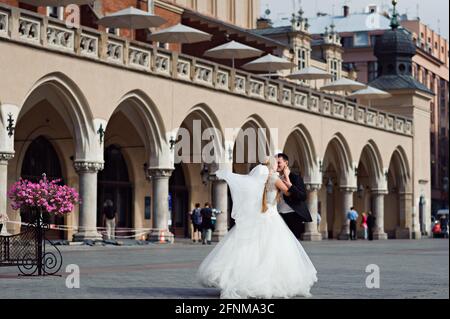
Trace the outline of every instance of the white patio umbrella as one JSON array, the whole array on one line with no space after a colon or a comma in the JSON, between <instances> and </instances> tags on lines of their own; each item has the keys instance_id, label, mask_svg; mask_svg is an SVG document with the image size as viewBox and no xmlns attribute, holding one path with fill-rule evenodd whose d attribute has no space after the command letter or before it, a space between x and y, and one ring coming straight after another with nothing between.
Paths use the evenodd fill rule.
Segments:
<instances>
[{"instance_id":1,"label":"white patio umbrella","mask_svg":"<svg viewBox=\"0 0 450 319\"><path fill-rule=\"evenodd\" d=\"M263 54L263 51L243 44L235 41L232 41L219 46L206 51L204 55L210 57L220 59L232 59L232 66L234 69L235 63L235 59L244 59L248 58L257 57Z\"/></svg>"},{"instance_id":2,"label":"white patio umbrella","mask_svg":"<svg viewBox=\"0 0 450 319\"><path fill-rule=\"evenodd\" d=\"M369 86L365 89L359 90L355 92L354 91L351 95L347 96L351 98L356 98L364 100L368 100L369 104L369 108L371 106L371 102L372 100L389 98L392 95L387 92Z\"/></svg>"},{"instance_id":3,"label":"white patio umbrella","mask_svg":"<svg viewBox=\"0 0 450 319\"><path fill-rule=\"evenodd\" d=\"M362 89L367 88L367 85L359 82L344 78L342 78L338 80L326 85L322 87L321 86L321 90L334 91L340 91L351 92L353 91Z\"/></svg>"},{"instance_id":4,"label":"white patio umbrella","mask_svg":"<svg viewBox=\"0 0 450 319\"><path fill-rule=\"evenodd\" d=\"M271 54L267 55L246 64L242 67L248 70L255 71L265 71L269 72L269 77L275 72L282 70L290 69L296 65L290 61L286 59L275 56Z\"/></svg>"},{"instance_id":5,"label":"white patio umbrella","mask_svg":"<svg viewBox=\"0 0 450 319\"><path fill-rule=\"evenodd\" d=\"M65 6L72 4L81 5L90 4L94 3L95 0L21 0L21 2L35 6L52 6L56 7Z\"/></svg>"},{"instance_id":6,"label":"white patio umbrella","mask_svg":"<svg viewBox=\"0 0 450 319\"><path fill-rule=\"evenodd\" d=\"M333 78L331 74L315 67L307 67L300 70L294 72L287 76L287 78L291 79L306 80L329 79Z\"/></svg>"},{"instance_id":7,"label":"white patio umbrella","mask_svg":"<svg viewBox=\"0 0 450 319\"><path fill-rule=\"evenodd\" d=\"M300 80L315 80L315 81L316 87L317 89L317 82L316 80L323 79L331 79L332 75L329 73L320 69L310 66L312 67L307 67L300 70L294 72L287 76L287 78L291 79Z\"/></svg>"},{"instance_id":8,"label":"white patio umbrella","mask_svg":"<svg viewBox=\"0 0 450 319\"><path fill-rule=\"evenodd\" d=\"M154 33L149 37L153 41L157 41L167 43L193 43L207 41L211 39L212 35L202 31L180 24L176 25L168 28Z\"/></svg>"},{"instance_id":9,"label":"white patio umbrella","mask_svg":"<svg viewBox=\"0 0 450 319\"><path fill-rule=\"evenodd\" d=\"M132 7L130 7L119 11L105 16L98 21L99 24L104 26L116 28L141 29L145 29L154 27L158 27L167 22L164 18L139 9Z\"/></svg>"}]
</instances>

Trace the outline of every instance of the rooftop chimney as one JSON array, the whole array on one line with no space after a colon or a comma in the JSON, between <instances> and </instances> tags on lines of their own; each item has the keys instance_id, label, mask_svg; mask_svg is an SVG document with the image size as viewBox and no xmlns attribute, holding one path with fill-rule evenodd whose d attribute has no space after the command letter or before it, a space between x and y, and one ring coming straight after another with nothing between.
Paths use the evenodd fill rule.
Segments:
<instances>
[{"instance_id":1,"label":"rooftop chimney","mask_svg":"<svg viewBox=\"0 0 450 319\"><path fill-rule=\"evenodd\" d=\"M272 23L271 19L261 17L257 19L257 29L265 29L270 28L272 27Z\"/></svg>"},{"instance_id":2,"label":"rooftop chimney","mask_svg":"<svg viewBox=\"0 0 450 319\"><path fill-rule=\"evenodd\" d=\"M350 7L347 5L346 4L343 8L344 17L348 17L350 13Z\"/></svg>"}]
</instances>

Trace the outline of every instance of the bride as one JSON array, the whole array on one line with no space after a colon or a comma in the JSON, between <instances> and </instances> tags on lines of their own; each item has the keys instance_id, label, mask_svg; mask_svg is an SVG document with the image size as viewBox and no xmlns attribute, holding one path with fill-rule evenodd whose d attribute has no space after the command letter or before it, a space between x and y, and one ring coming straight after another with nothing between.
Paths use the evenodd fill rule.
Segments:
<instances>
[{"instance_id":1,"label":"bride","mask_svg":"<svg viewBox=\"0 0 450 319\"><path fill-rule=\"evenodd\" d=\"M288 188L277 174L277 161L275 157L270 157L265 164L258 165L247 175L240 175L221 170L217 172L217 177L226 181L229 185L233 202L232 216L237 223L208 256L207 256L198 269L197 278L201 285L207 287L221 288L221 298L226 299L255 298L289 298L297 296L311 297L310 289L317 280L317 271L301 245L277 211L277 204L282 192L289 197Z\"/></svg>"}]
</instances>

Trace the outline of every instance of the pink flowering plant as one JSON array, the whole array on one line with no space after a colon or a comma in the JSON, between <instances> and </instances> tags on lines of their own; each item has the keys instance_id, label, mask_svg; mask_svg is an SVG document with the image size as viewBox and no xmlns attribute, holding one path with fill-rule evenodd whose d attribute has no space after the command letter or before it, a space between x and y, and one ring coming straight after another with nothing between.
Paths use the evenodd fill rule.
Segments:
<instances>
[{"instance_id":1,"label":"pink flowering plant","mask_svg":"<svg viewBox=\"0 0 450 319\"><path fill-rule=\"evenodd\" d=\"M58 215L65 215L73 211L76 204L80 203L79 195L76 190L65 185L58 185L59 180L48 181L44 173L43 178L37 183L36 183L20 178L20 180L13 185L8 193L8 197L12 200L11 206L15 211L22 208L39 209L48 213Z\"/></svg>"}]
</instances>

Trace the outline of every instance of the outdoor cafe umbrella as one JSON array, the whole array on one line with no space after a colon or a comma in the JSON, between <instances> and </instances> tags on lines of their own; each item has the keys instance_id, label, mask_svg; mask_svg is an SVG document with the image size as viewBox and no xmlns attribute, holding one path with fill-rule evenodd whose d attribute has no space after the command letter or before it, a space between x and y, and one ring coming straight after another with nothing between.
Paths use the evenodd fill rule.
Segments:
<instances>
[{"instance_id":1,"label":"outdoor cafe umbrella","mask_svg":"<svg viewBox=\"0 0 450 319\"><path fill-rule=\"evenodd\" d=\"M387 92L369 86L365 89L360 90L352 93L352 94L347 97L352 98L356 98L366 100L370 101L369 102L369 106L371 106L371 100L379 99L383 99L391 97L391 96L392 95Z\"/></svg>"},{"instance_id":2,"label":"outdoor cafe umbrella","mask_svg":"<svg viewBox=\"0 0 450 319\"><path fill-rule=\"evenodd\" d=\"M21 0L21 2L35 6L50 6L57 7L66 6L71 4L80 5L91 4L95 2L95 0Z\"/></svg>"},{"instance_id":3,"label":"outdoor cafe umbrella","mask_svg":"<svg viewBox=\"0 0 450 319\"><path fill-rule=\"evenodd\" d=\"M329 73L320 69L310 66L312 67L307 67L300 70L294 72L287 76L287 78L291 79L300 80L312 80L327 79L331 79L332 75ZM316 88L317 86L317 81L316 83Z\"/></svg>"},{"instance_id":4,"label":"outdoor cafe umbrella","mask_svg":"<svg viewBox=\"0 0 450 319\"><path fill-rule=\"evenodd\" d=\"M107 27L116 28L127 28L131 30L136 29L145 29L154 27L158 27L167 22L164 18L139 9L132 7L130 7L119 11L105 16L98 21L99 24Z\"/></svg>"},{"instance_id":5,"label":"outdoor cafe umbrella","mask_svg":"<svg viewBox=\"0 0 450 319\"><path fill-rule=\"evenodd\" d=\"M166 43L193 43L207 41L211 39L212 35L202 31L180 24L168 28L154 33L150 37L151 40Z\"/></svg>"},{"instance_id":6,"label":"outdoor cafe umbrella","mask_svg":"<svg viewBox=\"0 0 450 319\"><path fill-rule=\"evenodd\" d=\"M290 61L286 59L275 56L271 54L267 55L246 64L242 67L248 70L255 71L265 71L269 72L269 76L278 71L282 70L289 69L296 65Z\"/></svg>"},{"instance_id":7,"label":"outdoor cafe umbrella","mask_svg":"<svg viewBox=\"0 0 450 319\"><path fill-rule=\"evenodd\" d=\"M264 53L263 51L240 43L235 41L231 41L217 47L211 49L205 52L204 56L220 59L231 59L233 69L235 66L235 59L244 59L248 58L257 57Z\"/></svg>"},{"instance_id":8,"label":"outdoor cafe umbrella","mask_svg":"<svg viewBox=\"0 0 450 319\"><path fill-rule=\"evenodd\" d=\"M353 91L362 89L367 88L367 85L359 82L344 78L342 78L338 80L330 83L322 87L321 86L321 90L334 91L340 91L351 92Z\"/></svg>"}]
</instances>

